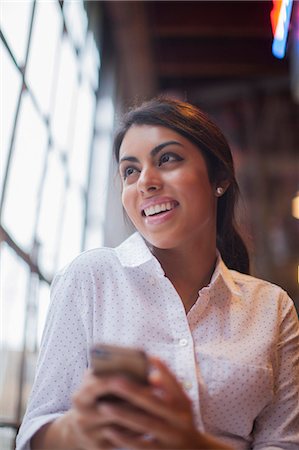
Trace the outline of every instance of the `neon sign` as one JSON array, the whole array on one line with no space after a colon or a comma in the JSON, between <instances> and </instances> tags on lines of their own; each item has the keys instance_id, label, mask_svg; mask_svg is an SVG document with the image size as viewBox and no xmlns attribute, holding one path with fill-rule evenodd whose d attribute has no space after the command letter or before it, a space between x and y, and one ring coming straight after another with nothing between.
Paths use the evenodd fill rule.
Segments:
<instances>
[{"instance_id":1,"label":"neon sign","mask_svg":"<svg viewBox=\"0 0 299 450\"><path fill-rule=\"evenodd\" d=\"M270 14L273 35L272 52L274 56L281 59L285 56L286 44L288 33L291 14L293 2L293 0L273 0L273 8Z\"/></svg>"}]
</instances>

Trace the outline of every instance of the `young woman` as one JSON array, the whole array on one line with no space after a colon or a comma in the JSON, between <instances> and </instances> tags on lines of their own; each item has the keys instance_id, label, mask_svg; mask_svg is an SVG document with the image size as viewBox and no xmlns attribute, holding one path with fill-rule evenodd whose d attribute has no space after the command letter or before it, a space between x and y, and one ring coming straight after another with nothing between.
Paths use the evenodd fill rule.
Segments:
<instances>
[{"instance_id":1,"label":"young woman","mask_svg":"<svg viewBox=\"0 0 299 450\"><path fill-rule=\"evenodd\" d=\"M115 140L115 153L122 182L122 203L137 232L115 249L96 249L83 253L56 277L52 289L52 301L42 343L36 378L26 414L18 438L18 449L200 449L297 449L299 445L299 335L298 320L293 303L281 288L247 275L249 265L247 251L234 225L234 207L238 192L230 149L220 130L197 108L189 104L159 97L129 112ZM89 347L98 342L141 348L149 355L151 366L148 386L143 386L118 375L102 377L96 376L88 368L90 364ZM98 402L98 397L111 393L124 399L127 403Z\"/></svg>"}]
</instances>

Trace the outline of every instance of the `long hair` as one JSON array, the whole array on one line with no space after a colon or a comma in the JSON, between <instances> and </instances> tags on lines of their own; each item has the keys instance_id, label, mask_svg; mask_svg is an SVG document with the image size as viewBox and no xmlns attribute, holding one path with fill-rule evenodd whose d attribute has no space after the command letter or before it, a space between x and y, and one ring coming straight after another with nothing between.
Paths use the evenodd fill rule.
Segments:
<instances>
[{"instance_id":1,"label":"long hair","mask_svg":"<svg viewBox=\"0 0 299 450\"><path fill-rule=\"evenodd\" d=\"M114 154L118 163L119 159L119 153L121 144L126 133L132 125L145 125L162 126L173 130L183 136L196 145L206 161L209 179L215 186L222 181L228 180L230 184L224 194L218 198L217 209L217 246L225 263L230 268L245 273L249 273L249 255L243 240L237 230L235 216L235 207L239 194L239 188L236 179L231 151L227 141L220 129L216 126L206 114L198 108L188 103L175 100L164 97L157 97L131 110L124 116L122 125L115 136L114 145Z\"/></svg>"}]
</instances>

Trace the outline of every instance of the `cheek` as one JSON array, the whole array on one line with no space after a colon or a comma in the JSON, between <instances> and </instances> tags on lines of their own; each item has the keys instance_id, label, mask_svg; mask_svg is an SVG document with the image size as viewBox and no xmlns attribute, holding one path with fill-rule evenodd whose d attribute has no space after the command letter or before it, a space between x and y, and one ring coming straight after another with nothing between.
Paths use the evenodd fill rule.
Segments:
<instances>
[{"instance_id":1,"label":"cheek","mask_svg":"<svg viewBox=\"0 0 299 450\"><path fill-rule=\"evenodd\" d=\"M211 196L212 191L212 187L210 183L205 176L191 173L180 177L176 180L176 184L178 191L186 193L189 196L198 200L204 201L206 199L208 200Z\"/></svg>"},{"instance_id":2,"label":"cheek","mask_svg":"<svg viewBox=\"0 0 299 450\"><path fill-rule=\"evenodd\" d=\"M200 179L198 177L190 177L186 178L179 188L183 192L184 190L189 205L191 205L194 214L203 213L209 211L213 212L215 207L216 199L213 192L213 189L209 181L204 178Z\"/></svg>"},{"instance_id":3,"label":"cheek","mask_svg":"<svg viewBox=\"0 0 299 450\"><path fill-rule=\"evenodd\" d=\"M125 190L123 190L121 195L121 199L123 207L127 213L128 198L127 194Z\"/></svg>"},{"instance_id":4,"label":"cheek","mask_svg":"<svg viewBox=\"0 0 299 450\"><path fill-rule=\"evenodd\" d=\"M134 215L134 198L133 194L130 190L130 188L124 188L122 192L122 197L121 195L122 203L122 204L128 216L132 219L132 218Z\"/></svg>"}]
</instances>

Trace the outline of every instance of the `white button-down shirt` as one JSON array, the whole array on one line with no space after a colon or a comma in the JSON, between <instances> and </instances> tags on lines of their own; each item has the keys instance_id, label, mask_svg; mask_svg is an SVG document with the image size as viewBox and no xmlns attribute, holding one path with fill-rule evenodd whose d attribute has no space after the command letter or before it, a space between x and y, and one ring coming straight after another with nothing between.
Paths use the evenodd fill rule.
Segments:
<instances>
[{"instance_id":1,"label":"white button-down shirt","mask_svg":"<svg viewBox=\"0 0 299 450\"><path fill-rule=\"evenodd\" d=\"M164 360L181 382L193 402L195 415L199 427L226 441L237 449L299 449L299 334L298 319L293 303L282 289L269 283L228 269L219 256L210 284L199 292L198 300L186 315L182 301L157 260L151 253L140 235L136 233L115 249L95 249L83 253L55 278L52 288L52 298L41 347L35 381L25 417L18 436L17 450L30 449L29 439L44 424L55 419L71 407L70 395L80 384L84 370L89 364L89 346L96 342L101 342L140 347Z\"/></svg>"}]
</instances>

